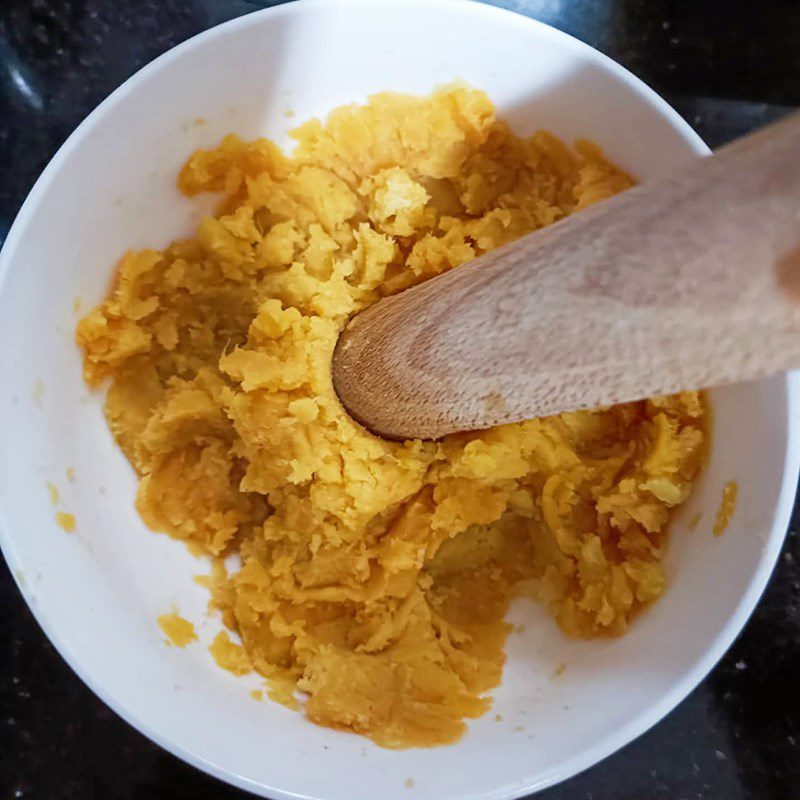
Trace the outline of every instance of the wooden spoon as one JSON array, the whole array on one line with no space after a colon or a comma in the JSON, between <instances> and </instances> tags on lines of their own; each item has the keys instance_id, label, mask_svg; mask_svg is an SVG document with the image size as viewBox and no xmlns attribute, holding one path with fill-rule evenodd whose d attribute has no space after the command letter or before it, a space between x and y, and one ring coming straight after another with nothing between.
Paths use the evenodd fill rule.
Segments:
<instances>
[{"instance_id":1,"label":"wooden spoon","mask_svg":"<svg viewBox=\"0 0 800 800\"><path fill-rule=\"evenodd\" d=\"M477 429L565 411L598 407L652 396L749 380L800 367L800 115L796 115L696 161L669 179L636 187L394 297L384 299L356 316L342 334L333 357L333 383L348 413L374 432L392 439L435 439L457 431Z\"/></svg>"}]
</instances>

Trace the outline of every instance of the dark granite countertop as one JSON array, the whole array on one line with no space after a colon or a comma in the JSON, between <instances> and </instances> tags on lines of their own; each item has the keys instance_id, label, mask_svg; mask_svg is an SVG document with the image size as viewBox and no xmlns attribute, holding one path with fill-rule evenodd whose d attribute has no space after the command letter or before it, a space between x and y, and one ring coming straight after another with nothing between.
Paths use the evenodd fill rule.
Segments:
<instances>
[{"instance_id":1,"label":"dark granite countertop","mask_svg":"<svg viewBox=\"0 0 800 800\"><path fill-rule=\"evenodd\" d=\"M760 605L738 641L707 679L659 725L595 768L538 796L545 800L765 800L800 797L800 543L797 511L780 561ZM797 0L767 0L757 3L728 0L502 0L496 3L555 25L599 48L643 78L672 103L712 146L774 119L800 103L800 5ZM138 68L168 48L207 27L272 3L242 0L5 0L0 5L0 240L4 236L30 186L59 145L93 107ZM81 683L47 641L21 599L3 563L0 576L0 798L211 799L245 797L175 759L124 723Z\"/></svg>"}]
</instances>

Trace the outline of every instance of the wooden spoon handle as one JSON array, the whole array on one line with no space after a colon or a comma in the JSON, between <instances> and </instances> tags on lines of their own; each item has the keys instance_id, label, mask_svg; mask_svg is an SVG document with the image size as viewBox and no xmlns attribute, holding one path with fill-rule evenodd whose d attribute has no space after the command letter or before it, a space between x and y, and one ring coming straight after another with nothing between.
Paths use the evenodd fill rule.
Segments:
<instances>
[{"instance_id":1,"label":"wooden spoon handle","mask_svg":"<svg viewBox=\"0 0 800 800\"><path fill-rule=\"evenodd\" d=\"M398 295L382 300L355 317L341 336L333 361L334 386L348 412L374 432L395 439L430 438L564 411L589 408L757 378L800 366L800 115L796 115L697 161L670 179L639 186Z\"/></svg>"}]
</instances>

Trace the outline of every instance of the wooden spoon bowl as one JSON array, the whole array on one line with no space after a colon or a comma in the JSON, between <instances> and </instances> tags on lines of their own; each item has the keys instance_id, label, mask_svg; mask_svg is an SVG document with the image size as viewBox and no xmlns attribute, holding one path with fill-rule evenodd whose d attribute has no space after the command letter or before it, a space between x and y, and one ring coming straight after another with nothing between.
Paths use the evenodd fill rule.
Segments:
<instances>
[{"instance_id":1,"label":"wooden spoon bowl","mask_svg":"<svg viewBox=\"0 0 800 800\"><path fill-rule=\"evenodd\" d=\"M393 439L436 439L453 432L484 428L564 411L598 407L652 396L751 380L800 366L800 115L796 115L705 157L668 179L639 186L391 298L384 299L354 317L341 336L333 357L333 384L348 413L375 433Z\"/></svg>"}]
</instances>

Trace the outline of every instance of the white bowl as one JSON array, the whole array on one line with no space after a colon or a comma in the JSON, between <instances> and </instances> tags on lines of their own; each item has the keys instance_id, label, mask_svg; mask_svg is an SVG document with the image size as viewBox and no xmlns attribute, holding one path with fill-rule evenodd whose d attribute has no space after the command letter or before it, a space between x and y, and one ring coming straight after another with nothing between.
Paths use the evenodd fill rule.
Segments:
<instances>
[{"instance_id":1,"label":"white bowl","mask_svg":"<svg viewBox=\"0 0 800 800\"><path fill-rule=\"evenodd\" d=\"M62 147L31 192L2 250L0 308L0 419L4 420L0 465L2 549L27 601L50 639L83 680L125 719L172 753L226 781L272 798L365 800L394 795L418 799L516 798L566 778L605 757L658 721L700 681L740 631L766 584L787 527L798 474L798 384L793 376L713 392L715 427L711 460L697 490L672 528L668 593L619 640L584 642L566 639L539 606L520 603L512 615L526 630L510 639L508 664L491 713L473 723L457 745L431 750L388 751L355 736L315 726L280 705L250 699L256 678L236 678L216 667L205 648L221 624L205 616L206 594L190 577L205 570L179 543L147 531L133 507L135 475L107 432L100 396L88 392L82 381L80 355L73 342L76 296L86 309L104 296L115 260L129 246L160 246L191 229L199 206L177 194L174 175L192 148L214 144L228 131L283 140L290 125L385 88L426 94L437 84L459 78L485 90L520 132L544 127L567 139L588 135L632 173L646 179L707 151L702 142L660 98L625 70L573 38L521 16L461 0L305 1L248 15L193 38L140 71L98 108ZM174 604L198 625L201 644L168 649L154 619ZM727 480L740 483L739 507L725 535L715 539L709 530ZM77 533L67 534L56 525L45 482L59 486L62 508L77 516ZM693 532L687 523L698 511L703 519ZM562 676L551 677L561 661L568 667ZM67 466L75 469L75 482L64 479Z\"/></svg>"}]
</instances>

